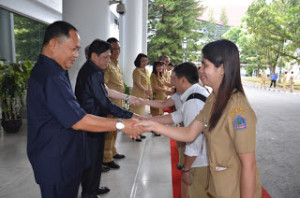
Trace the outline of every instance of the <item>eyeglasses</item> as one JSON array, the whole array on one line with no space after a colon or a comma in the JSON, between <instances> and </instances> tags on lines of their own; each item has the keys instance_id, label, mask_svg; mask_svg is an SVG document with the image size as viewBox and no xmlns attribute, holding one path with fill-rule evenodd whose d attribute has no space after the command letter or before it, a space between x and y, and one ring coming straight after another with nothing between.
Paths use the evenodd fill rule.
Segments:
<instances>
[{"instance_id":1,"label":"eyeglasses","mask_svg":"<svg viewBox=\"0 0 300 198\"><path fill-rule=\"evenodd\" d=\"M118 50L120 50L120 46L119 48L114 48L112 49L113 51Z\"/></svg>"}]
</instances>

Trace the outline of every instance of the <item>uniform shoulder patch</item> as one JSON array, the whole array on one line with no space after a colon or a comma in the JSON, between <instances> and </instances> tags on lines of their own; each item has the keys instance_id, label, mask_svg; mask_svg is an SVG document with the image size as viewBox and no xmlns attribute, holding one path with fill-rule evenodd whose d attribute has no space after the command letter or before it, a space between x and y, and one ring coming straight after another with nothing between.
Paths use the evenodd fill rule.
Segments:
<instances>
[{"instance_id":1,"label":"uniform shoulder patch","mask_svg":"<svg viewBox=\"0 0 300 198\"><path fill-rule=\"evenodd\" d=\"M243 117L238 116L234 121L233 123L235 127L237 130L244 129L246 128L246 119L242 118Z\"/></svg>"},{"instance_id":2,"label":"uniform shoulder patch","mask_svg":"<svg viewBox=\"0 0 300 198\"><path fill-rule=\"evenodd\" d=\"M237 112L239 111L243 111L246 110L242 107L240 108L238 108L234 109L231 113L230 111L230 115L232 115Z\"/></svg>"}]
</instances>

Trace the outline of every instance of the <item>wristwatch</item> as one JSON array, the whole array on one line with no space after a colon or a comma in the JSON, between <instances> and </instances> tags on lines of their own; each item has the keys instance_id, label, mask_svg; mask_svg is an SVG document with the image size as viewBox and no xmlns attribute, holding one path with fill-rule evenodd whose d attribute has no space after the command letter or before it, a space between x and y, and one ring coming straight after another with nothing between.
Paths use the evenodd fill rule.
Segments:
<instances>
[{"instance_id":1,"label":"wristwatch","mask_svg":"<svg viewBox=\"0 0 300 198\"><path fill-rule=\"evenodd\" d=\"M122 130L122 128L123 130L125 126L123 122L122 123L122 119L118 119L116 125L117 132L121 132Z\"/></svg>"},{"instance_id":2,"label":"wristwatch","mask_svg":"<svg viewBox=\"0 0 300 198\"><path fill-rule=\"evenodd\" d=\"M183 166L182 169L181 169L183 173L189 172L190 170L191 169L186 170Z\"/></svg>"},{"instance_id":3,"label":"wristwatch","mask_svg":"<svg viewBox=\"0 0 300 198\"><path fill-rule=\"evenodd\" d=\"M129 99L130 96L128 95L126 95L125 102L128 103Z\"/></svg>"}]
</instances>

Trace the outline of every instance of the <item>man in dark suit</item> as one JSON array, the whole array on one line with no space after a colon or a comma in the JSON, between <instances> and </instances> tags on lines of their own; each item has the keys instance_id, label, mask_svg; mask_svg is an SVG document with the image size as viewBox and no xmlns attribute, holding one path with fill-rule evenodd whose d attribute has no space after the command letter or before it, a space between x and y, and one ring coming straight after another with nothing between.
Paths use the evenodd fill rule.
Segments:
<instances>
[{"instance_id":1,"label":"man in dark suit","mask_svg":"<svg viewBox=\"0 0 300 198\"><path fill-rule=\"evenodd\" d=\"M104 71L108 66L110 62L110 58L112 47L110 43L97 39L90 44L88 54L88 59L79 71L76 84L75 94L81 107L88 113L99 116L105 117L110 114L120 118L130 118L133 116L137 117L130 112L112 103L108 96L104 83ZM87 133L87 137L91 164L89 168L85 171L82 180L82 198L93 198L105 190L104 188L98 189L100 184L102 163L105 139L105 134Z\"/></svg>"}]
</instances>

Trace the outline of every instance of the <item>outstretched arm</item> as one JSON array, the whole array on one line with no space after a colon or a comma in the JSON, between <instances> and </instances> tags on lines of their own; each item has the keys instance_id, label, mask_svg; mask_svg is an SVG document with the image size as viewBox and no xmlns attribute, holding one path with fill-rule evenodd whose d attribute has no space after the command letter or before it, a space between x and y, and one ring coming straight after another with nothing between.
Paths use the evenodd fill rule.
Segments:
<instances>
[{"instance_id":1,"label":"outstretched arm","mask_svg":"<svg viewBox=\"0 0 300 198\"><path fill-rule=\"evenodd\" d=\"M159 100L143 100L143 104L148 105L152 107L159 108L164 108L173 106L175 103L175 101L171 98L169 98L163 101Z\"/></svg>"},{"instance_id":2,"label":"outstretched arm","mask_svg":"<svg viewBox=\"0 0 300 198\"><path fill-rule=\"evenodd\" d=\"M137 126L142 126L144 127L146 131L153 131L173 139L179 141L186 142L190 142L196 139L198 135L202 132L204 126L202 122L195 120L187 127L172 127L157 123L158 122L148 121L142 121L137 123Z\"/></svg>"},{"instance_id":3,"label":"outstretched arm","mask_svg":"<svg viewBox=\"0 0 300 198\"><path fill-rule=\"evenodd\" d=\"M132 105L137 106L142 104L142 101L143 99L135 97L135 96L128 95L117 91L109 88L106 85L105 89L106 88L108 95L109 98L121 100L128 100L129 104Z\"/></svg>"},{"instance_id":4,"label":"outstretched arm","mask_svg":"<svg viewBox=\"0 0 300 198\"><path fill-rule=\"evenodd\" d=\"M115 90L111 89L106 86L105 87L105 88L108 94L108 97L111 98L121 100L126 100L127 94L122 93Z\"/></svg>"},{"instance_id":5,"label":"outstretched arm","mask_svg":"<svg viewBox=\"0 0 300 198\"><path fill-rule=\"evenodd\" d=\"M92 132L100 132L115 131L116 127L117 119L111 119L95 116L90 114L86 114L83 118L73 125L72 128L76 130L82 130ZM136 123L136 121L132 119L125 119L127 120L123 120L125 127L122 131L127 134L131 136L136 136L140 134L143 130L143 127L135 127L132 125Z\"/></svg>"},{"instance_id":6,"label":"outstretched arm","mask_svg":"<svg viewBox=\"0 0 300 198\"><path fill-rule=\"evenodd\" d=\"M141 119L148 120L149 120L157 122L163 124L172 124L174 123L172 118L171 114L166 114L168 115L155 116L153 117L143 118Z\"/></svg>"}]
</instances>

